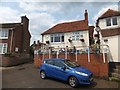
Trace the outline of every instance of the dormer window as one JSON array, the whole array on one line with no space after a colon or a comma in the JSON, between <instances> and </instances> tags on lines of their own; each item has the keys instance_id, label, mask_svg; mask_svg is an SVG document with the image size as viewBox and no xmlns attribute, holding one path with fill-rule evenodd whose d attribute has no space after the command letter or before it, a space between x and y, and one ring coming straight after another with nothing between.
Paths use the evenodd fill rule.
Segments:
<instances>
[{"instance_id":1,"label":"dormer window","mask_svg":"<svg viewBox=\"0 0 120 90\"><path fill-rule=\"evenodd\" d=\"M111 26L111 18L107 18L106 21L107 26Z\"/></svg>"},{"instance_id":2,"label":"dormer window","mask_svg":"<svg viewBox=\"0 0 120 90\"><path fill-rule=\"evenodd\" d=\"M113 25L117 25L117 18L115 17L111 19L113 20L112 21Z\"/></svg>"},{"instance_id":3,"label":"dormer window","mask_svg":"<svg viewBox=\"0 0 120 90\"><path fill-rule=\"evenodd\" d=\"M117 25L117 17L113 17L111 18L107 18L106 21L106 26L110 26Z\"/></svg>"}]
</instances>

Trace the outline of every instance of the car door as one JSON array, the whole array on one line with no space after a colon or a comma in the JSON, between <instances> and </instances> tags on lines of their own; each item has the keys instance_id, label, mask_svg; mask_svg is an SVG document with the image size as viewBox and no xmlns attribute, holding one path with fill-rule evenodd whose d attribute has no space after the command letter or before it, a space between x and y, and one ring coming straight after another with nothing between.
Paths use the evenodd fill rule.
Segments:
<instances>
[{"instance_id":1,"label":"car door","mask_svg":"<svg viewBox=\"0 0 120 90\"><path fill-rule=\"evenodd\" d=\"M68 76L68 70L66 68L65 70L61 67L65 67L64 63L61 61L56 61L58 60L54 61L54 77L59 79L62 80L66 80Z\"/></svg>"},{"instance_id":2,"label":"car door","mask_svg":"<svg viewBox=\"0 0 120 90\"><path fill-rule=\"evenodd\" d=\"M54 76L53 72L54 74L54 64L53 66L54 62L53 60L47 60L46 63L46 72L47 76L51 77L55 77Z\"/></svg>"}]
</instances>

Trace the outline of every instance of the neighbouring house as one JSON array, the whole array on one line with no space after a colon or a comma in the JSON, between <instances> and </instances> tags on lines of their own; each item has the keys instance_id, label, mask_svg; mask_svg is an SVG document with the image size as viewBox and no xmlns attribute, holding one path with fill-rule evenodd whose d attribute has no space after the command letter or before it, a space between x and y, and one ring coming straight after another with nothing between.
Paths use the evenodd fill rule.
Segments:
<instances>
[{"instance_id":1,"label":"neighbouring house","mask_svg":"<svg viewBox=\"0 0 120 90\"><path fill-rule=\"evenodd\" d=\"M92 44L93 36L94 26L89 26L88 15L88 13L86 9L84 15L85 19L84 20L80 20L71 22L68 22L60 23L54 26L41 34L42 36L42 42L45 43L47 43L45 44L49 46L47 47L58 48L64 48L69 47L73 48L74 47L79 48L77 47L82 47L86 46L86 47L91 45Z\"/></svg>"},{"instance_id":2,"label":"neighbouring house","mask_svg":"<svg viewBox=\"0 0 120 90\"><path fill-rule=\"evenodd\" d=\"M117 63L119 62L120 64L120 11L116 11L111 9L108 9L105 13L98 18L97 22L99 27L100 27L101 31L101 43L104 44L108 45L109 47L109 55L110 55L109 59L110 59L109 61L113 63L117 62Z\"/></svg>"},{"instance_id":3,"label":"neighbouring house","mask_svg":"<svg viewBox=\"0 0 120 90\"><path fill-rule=\"evenodd\" d=\"M19 56L23 58L25 58L29 57L30 41L31 36L29 30L29 20L26 16L22 16L21 18L21 22L17 23L1 23L0 26L0 56L2 56L2 61L4 61L4 56L10 54L15 55L13 56L19 57Z\"/></svg>"},{"instance_id":4,"label":"neighbouring house","mask_svg":"<svg viewBox=\"0 0 120 90\"><path fill-rule=\"evenodd\" d=\"M40 42L38 39L37 44L35 40L32 45L31 45L34 51L36 51L43 52L41 50L45 49L44 48L45 45L46 47L46 44L41 42Z\"/></svg>"}]
</instances>

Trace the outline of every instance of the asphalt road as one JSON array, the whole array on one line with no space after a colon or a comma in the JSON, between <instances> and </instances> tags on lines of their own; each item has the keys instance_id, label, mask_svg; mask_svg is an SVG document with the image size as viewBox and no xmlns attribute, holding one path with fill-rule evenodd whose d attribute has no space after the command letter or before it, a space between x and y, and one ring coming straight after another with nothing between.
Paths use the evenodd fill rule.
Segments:
<instances>
[{"instance_id":1,"label":"asphalt road","mask_svg":"<svg viewBox=\"0 0 120 90\"><path fill-rule=\"evenodd\" d=\"M24 64L17 66L12 67L0 68L0 69L2 72L2 88L71 88L68 84L62 81L55 80L50 78L44 80L40 78L39 74L39 70L35 67L33 62L25 64ZM102 79L96 79L95 77L94 82L95 80L95 84L91 85L83 85L85 86L81 85L77 88L79 89L84 88L88 89L86 88L118 88L118 82L110 81Z\"/></svg>"}]
</instances>

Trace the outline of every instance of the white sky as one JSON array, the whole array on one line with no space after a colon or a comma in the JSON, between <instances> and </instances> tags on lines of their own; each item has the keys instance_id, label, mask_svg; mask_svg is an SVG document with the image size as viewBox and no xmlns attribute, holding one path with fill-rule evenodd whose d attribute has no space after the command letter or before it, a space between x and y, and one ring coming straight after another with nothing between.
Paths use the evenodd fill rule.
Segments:
<instances>
[{"instance_id":1,"label":"white sky","mask_svg":"<svg viewBox=\"0 0 120 90\"><path fill-rule=\"evenodd\" d=\"M89 2L86 1L82 2L83 0L80 2L77 1L79 0L74 0L74 3L73 0L66 0L63 2L60 0L58 0L55 2L52 2L53 0L50 2L48 2L48 0L29 0L1 0L0 5L0 23L5 23L9 22L10 23L17 22L21 22L21 18L19 17L26 15L29 19L30 23L29 24L29 30L32 36L31 40L31 44L32 44L34 40L40 40L41 42L41 38L40 34L45 31L52 27L53 26L61 22L65 22L77 20L81 20L84 19L84 12L86 8L88 10L89 20L89 25L93 25L95 24L95 20L101 15L108 9L110 8L116 10L118 10L118 1L120 0L114 0L114 3L113 0L100 0L96 2L95 0L88 0ZM57 1L59 1L58 3ZM102 1L104 2L101 2ZM108 1L110 2L107 2Z\"/></svg>"}]
</instances>

